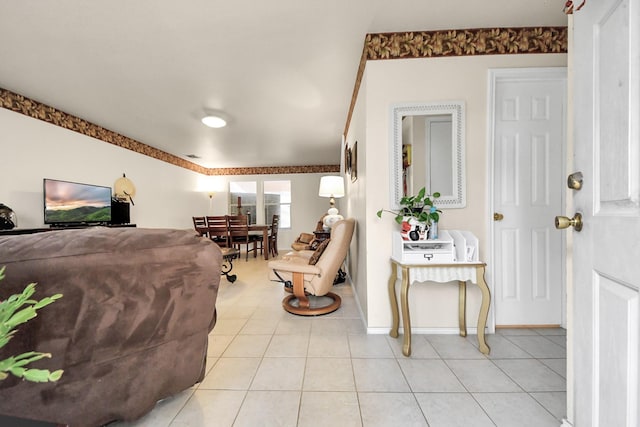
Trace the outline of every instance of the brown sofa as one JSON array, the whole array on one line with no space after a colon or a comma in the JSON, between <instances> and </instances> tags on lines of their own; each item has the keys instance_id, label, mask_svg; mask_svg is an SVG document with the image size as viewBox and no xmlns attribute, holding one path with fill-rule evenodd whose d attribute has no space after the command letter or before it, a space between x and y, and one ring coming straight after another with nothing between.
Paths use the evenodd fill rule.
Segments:
<instances>
[{"instance_id":1,"label":"brown sofa","mask_svg":"<svg viewBox=\"0 0 640 427\"><path fill-rule=\"evenodd\" d=\"M30 282L37 282L35 299L62 292L63 298L38 311L38 316L22 326L9 344L0 350L0 359L30 350L52 353L53 357L36 362L30 367L54 370L64 369L64 376L57 383L31 383L11 377L0 382L0 415L78 426L99 426L114 420L133 420L150 411L158 401L188 388L204 378L208 335L216 321L215 304L220 277L221 254L219 247L208 239L199 237L192 231L96 227L87 229L55 231L13 236L0 236L0 266L6 266L6 277L0 284L0 300L19 292Z\"/></svg>"}]
</instances>

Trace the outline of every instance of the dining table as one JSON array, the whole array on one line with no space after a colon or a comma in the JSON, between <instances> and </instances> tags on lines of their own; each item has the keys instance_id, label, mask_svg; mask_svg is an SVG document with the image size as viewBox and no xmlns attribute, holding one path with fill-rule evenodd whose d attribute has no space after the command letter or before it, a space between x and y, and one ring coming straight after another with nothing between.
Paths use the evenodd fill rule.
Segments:
<instances>
[{"instance_id":1,"label":"dining table","mask_svg":"<svg viewBox=\"0 0 640 427\"><path fill-rule=\"evenodd\" d=\"M270 225L266 224L249 224L248 229L250 234L259 235L260 232L262 232L262 245L264 257L265 261L269 259L269 238L268 234Z\"/></svg>"}]
</instances>

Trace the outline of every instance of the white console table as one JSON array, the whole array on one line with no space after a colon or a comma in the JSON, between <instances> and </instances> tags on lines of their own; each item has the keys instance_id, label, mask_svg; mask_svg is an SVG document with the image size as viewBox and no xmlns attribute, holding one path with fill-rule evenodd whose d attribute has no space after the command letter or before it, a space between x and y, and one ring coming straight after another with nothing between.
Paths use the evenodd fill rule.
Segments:
<instances>
[{"instance_id":1,"label":"white console table","mask_svg":"<svg viewBox=\"0 0 640 427\"><path fill-rule=\"evenodd\" d=\"M411 355L411 327L408 303L408 294L410 283L429 281L444 283L457 280L459 284L459 302L458 306L460 335L464 337L467 333L466 326L466 285L467 281L477 284L482 294L482 301L477 323L477 333L479 349L483 354L489 354L490 349L485 340L485 329L490 303L490 292L484 277L485 268L486 264L481 262L467 262L439 264L408 264L400 262L392 258L391 263L392 270L388 285L389 294L391 305L393 320L390 336L394 338L398 338L399 322L399 316L397 299L395 289L398 267L401 271L401 294L400 294L404 333L403 353L406 357Z\"/></svg>"}]
</instances>

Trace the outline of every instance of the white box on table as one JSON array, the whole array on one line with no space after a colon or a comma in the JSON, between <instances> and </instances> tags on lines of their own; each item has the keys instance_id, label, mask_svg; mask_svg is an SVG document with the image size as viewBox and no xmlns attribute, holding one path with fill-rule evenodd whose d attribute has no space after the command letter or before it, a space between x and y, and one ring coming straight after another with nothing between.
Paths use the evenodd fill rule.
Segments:
<instances>
[{"instance_id":1,"label":"white box on table","mask_svg":"<svg viewBox=\"0 0 640 427\"><path fill-rule=\"evenodd\" d=\"M456 252L453 238L447 230L441 230L438 239L418 240L414 241L410 240L403 240L400 232L394 232L392 244L392 258L399 262L406 264L428 264L451 263L456 262Z\"/></svg>"}]
</instances>

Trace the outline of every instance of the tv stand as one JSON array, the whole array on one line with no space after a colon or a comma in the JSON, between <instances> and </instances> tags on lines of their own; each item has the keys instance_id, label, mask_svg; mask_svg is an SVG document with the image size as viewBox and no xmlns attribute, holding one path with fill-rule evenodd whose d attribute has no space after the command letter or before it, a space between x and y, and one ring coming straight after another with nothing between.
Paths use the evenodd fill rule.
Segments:
<instances>
[{"instance_id":1,"label":"tv stand","mask_svg":"<svg viewBox=\"0 0 640 427\"><path fill-rule=\"evenodd\" d=\"M9 235L14 235L31 234L43 232L58 231L66 230L71 229L81 229L99 226L110 228L137 227L136 224L77 224L73 225L58 225L54 226L38 228L26 228L22 229L18 228L7 230L0 230L0 236Z\"/></svg>"}]
</instances>

